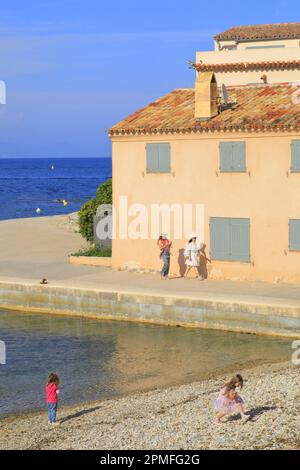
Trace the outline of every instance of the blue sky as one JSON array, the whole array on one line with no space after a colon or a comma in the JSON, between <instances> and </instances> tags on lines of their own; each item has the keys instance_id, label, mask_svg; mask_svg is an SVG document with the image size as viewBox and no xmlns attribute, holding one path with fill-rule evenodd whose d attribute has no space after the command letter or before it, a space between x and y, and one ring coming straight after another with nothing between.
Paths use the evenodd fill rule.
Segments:
<instances>
[{"instance_id":1,"label":"blue sky","mask_svg":"<svg viewBox=\"0 0 300 470\"><path fill-rule=\"evenodd\" d=\"M120 119L176 87L193 87L194 73L188 68L187 61L194 59L196 50L208 50L213 48L213 35L233 25L277 22L300 21L298 1L268 1L254 0L249 4L239 1L224 1L205 2L198 0L179 2L168 0L152 0L148 2L134 0L107 2L96 0L0 0L0 78L7 83L7 104L0 107L0 157L101 157L110 156L111 150L106 130Z\"/></svg>"}]
</instances>

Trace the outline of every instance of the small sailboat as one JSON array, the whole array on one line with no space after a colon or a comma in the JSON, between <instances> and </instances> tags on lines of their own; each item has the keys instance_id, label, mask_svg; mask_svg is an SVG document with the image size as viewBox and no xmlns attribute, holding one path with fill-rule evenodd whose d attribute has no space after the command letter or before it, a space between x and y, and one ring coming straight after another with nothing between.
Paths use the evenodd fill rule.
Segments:
<instances>
[{"instance_id":1,"label":"small sailboat","mask_svg":"<svg viewBox=\"0 0 300 470\"><path fill-rule=\"evenodd\" d=\"M41 210L40 208L37 208L36 211L37 214L40 214Z\"/></svg>"}]
</instances>

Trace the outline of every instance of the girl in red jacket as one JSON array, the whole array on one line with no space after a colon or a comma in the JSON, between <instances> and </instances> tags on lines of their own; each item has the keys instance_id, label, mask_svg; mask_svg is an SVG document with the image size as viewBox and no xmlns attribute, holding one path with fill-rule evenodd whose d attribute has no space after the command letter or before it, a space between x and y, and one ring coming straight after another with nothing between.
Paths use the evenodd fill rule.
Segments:
<instances>
[{"instance_id":1,"label":"girl in red jacket","mask_svg":"<svg viewBox=\"0 0 300 470\"><path fill-rule=\"evenodd\" d=\"M58 424L56 421L57 408L58 404L58 397L59 391L58 387L60 382L58 375L54 373L50 373L48 377L47 383L46 386L46 400L48 408L48 424L53 425Z\"/></svg>"}]
</instances>

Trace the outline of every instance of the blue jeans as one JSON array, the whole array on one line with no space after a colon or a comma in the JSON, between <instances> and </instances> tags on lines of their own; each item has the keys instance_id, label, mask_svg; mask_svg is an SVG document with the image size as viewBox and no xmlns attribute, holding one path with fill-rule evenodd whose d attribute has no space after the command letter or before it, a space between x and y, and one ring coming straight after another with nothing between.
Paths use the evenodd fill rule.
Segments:
<instances>
[{"instance_id":1,"label":"blue jeans","mask_svg":"<svg viewBox=\"0 0 300 470\"><path fill-rule=\"evenodd\" d=\"M54 423L56 422L57 404L58 403L48 403L48 420L50 423Z\"/></svg>"},{"instance_id":2,"label":"blue jeans","mask_svg":"<svg viewBox=\"0 0 300 470\"><path fill-rule=\"evenodd\" d=\"M161 258L163 262L163 266L161 272L161 276L164 277L168 276L170 267L170 255L169 251L166 250L162 253Z\"/></svg>"}]
</instances>

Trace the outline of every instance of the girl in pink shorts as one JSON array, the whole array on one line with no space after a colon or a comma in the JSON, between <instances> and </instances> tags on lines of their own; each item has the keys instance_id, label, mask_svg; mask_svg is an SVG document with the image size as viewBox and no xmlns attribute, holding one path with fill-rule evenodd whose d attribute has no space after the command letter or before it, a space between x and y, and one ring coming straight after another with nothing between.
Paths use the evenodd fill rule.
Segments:
<instances>
[{"instance_id":1,"label":"girl in pink shorts","mask_svg":"<svg viewBox=\"0 0 300 470\"><path fill-rule=\"evenodd\" d=\"M239 395L237 389L241 389L243 386L243 380L241 375L237 375L231 379L220 392L218 397L216 401L216 408L218 412L216 418L215 423L218 425L222 424L221 418L234 412L240 412L242 421L245 422L251 417L245 414L244 409L244 403L243 399Z\"/></svg>"}]
</instances>

